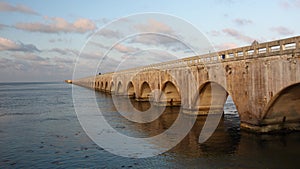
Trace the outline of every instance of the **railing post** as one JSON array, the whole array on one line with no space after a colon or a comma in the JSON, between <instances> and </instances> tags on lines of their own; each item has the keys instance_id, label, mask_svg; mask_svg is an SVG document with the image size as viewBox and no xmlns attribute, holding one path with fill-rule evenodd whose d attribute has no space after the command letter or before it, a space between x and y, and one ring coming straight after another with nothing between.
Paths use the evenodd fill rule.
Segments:
<instances>
[{"instance_id":1,"label":"railing post","mask_svg":"<svg viewBox=\"0 0 300 169\"><path fill-rule=\"evenodd\" d=\"M257 47L257 45L254 45L253 50L253 56L257 57L258 52Z\"/></svg>"},{"instance_id":2,"label":"railing post","mask_svg":"<svg viewBox=\"0 0 300 169\"><path fill-rule=\"evenodd\" d=\"M296 49L299 49L300 45L300 37L297 37L296 42L295 40L296 45Z\"/></svg>"},{"instance_id":3,"label":"railing post","mask_svg":"<svg viewBox=\"0 0 300 169\"><path fill-rule=\"evenodd\" d=\"M246 57L246 51L244 47L242 51L243 55L242 57L243 57L244 60Z\"/></svg>"},{"instance_id":4,"label":"railing post","mask_svg":"<svg viewBox=\"0 0 300 169\"><path fill-rule=\"evenodd\" d=\"M280 47L280 53L282 53L283 52L285 48L282 40L281 39L279 43Z\"/></svg>"},{"instance_id":5,"label":"railing post","mask_svg":"<svg viewBox=\"0 0 300 169\"><path fill-rule=\"evenodd\" d=\"M266 55L268 56L270 51L269 44L268 42L265 47L266 49Z\"/></svg>"}]
</instances>

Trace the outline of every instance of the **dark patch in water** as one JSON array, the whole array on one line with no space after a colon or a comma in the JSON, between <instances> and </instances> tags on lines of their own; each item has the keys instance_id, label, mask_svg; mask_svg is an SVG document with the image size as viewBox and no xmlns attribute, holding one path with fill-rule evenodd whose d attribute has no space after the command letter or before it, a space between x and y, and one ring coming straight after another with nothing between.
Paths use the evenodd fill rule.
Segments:
<instances>
[{"instance_id":1,"label":"dark patch in water","mask_svg":"<svg viewBox=\"0 0 300 169\"><path fill-rule=\"evenodd\" d=\"M7 116L17 116L30 115L39 115L43 113L38 112L36 113L6 113L0 114L0 117Z\"/></svg>"},{"instance_id":2,"label":"dark patch in water","mask_svg":"<svg viewBox=\"0 0 300 169\"><path fill-rule=\"evenodd\" d=\"M52 161L51 163L53 164L60 165L62 163L59 161Z\"/></svg>"},{"instance_id":3,"label":"dark patch in water","mask_svg":"<svg viewBox=\"0 0 300 169\"><path fill-rule=\"evenodd\" d=\"M10 164L12 166L18 163L14 162Z\"/></svg>"},{"instance_id":4,"label":"dark patch in water","mask_svg":"<svg viewBox=\"0 0 300 169\"><path fill-rule=\"evenodd\" d=\"M88 148L86 147L81 147L80 149L81 151L86 150L88 150Z\"/></svg>"},{"instance_id":5,"label":"dark patch in water","mask_svg":"<svg viewBox=\"0 0 300 169\"><path fill-rule=\"evenodd\" d=\"M62 119L56 118L48 118L40 120L40 122L51 121L61 121L59 120L66 121L71 121L69 119L63 118Z\"/></svg>"}]
</instances>

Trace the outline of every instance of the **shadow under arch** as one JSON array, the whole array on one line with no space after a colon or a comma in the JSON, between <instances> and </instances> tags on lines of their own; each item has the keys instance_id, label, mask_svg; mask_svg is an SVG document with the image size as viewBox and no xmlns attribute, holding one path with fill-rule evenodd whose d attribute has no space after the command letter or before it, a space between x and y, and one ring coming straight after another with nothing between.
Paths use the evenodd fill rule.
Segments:
<instances>
[{"instance_id":1,"label":"shadow under arch","mask_svg":"<svg viewBox=\"0 0 300 169\"><path fill-rule=\"evenodd\" d=\"M108 89L108 82L106 80L104 89L107 93Z\"/></svg>"},{"instance_id":2,"label":"shadow under arch","mask_svg":"<svg viewBox=\"0 0 300 169\"><path fill-rule=\"evenodd\" d=\"M229 95L228 91L222 86L216 82L211 81L207 81L200 86L193 99L193 110L199 111L195 114L202 115L207 115L210 111L211 113L215 112L219 112L224 110L224 106L227 99Z\"/></svg>"},{"instance_id":3,"label":"shadow under arch","mask_svg":"<svg viewBox=\"0 0 300 169\"><path fill-rule=\"evenodd\" d=\"M116 94L123 94L123 85L121 81L119 81L117 87Z\"/></svg>"},{"instance_id":4,"label":"shadow under arch","mask_svg":"<svg viewBox=\"0 0 300 169\"><path fill-rule=\"evenodd\" d=\"M235 153L238 147L240 140L241 135L240 130L240 115L236 108L234 100L230 94L223 86L216 82L212 81L207 81L200 86L194 98L193 103L195 111L198 115L205 115L203 116L198 116L197 120L192 130L194 133L194 139L198 141L201 132L206 132L202 130L206 121L208 113L217 114L215 115L222 113L222 116L211 136L204 142L199 144L202 153L209 155L214 155L231 154Z\"/></svg>"},{"instance_id":5,"label":"shadow under arch","mask_svg":"<svg viewBox=\"0 0 300 169\"><path fill-rule=\"evenodd\" d=\"M162 92L160 96L159 101L163 103L166 103L166 106L181 106L181 98L180 94L179 89L174 83L170 81L166 81L163 85L162 90ZM164 98L163 96L164 94Z\"/></svg>"},{"instance_id":6,"label":"shadow under arch","mask_svg":"<svg viewBox=\"0 0 300 169\"><path fill-rule=\"evenodd\" d=\"M114 82L111 82L110 91L112 93L116 92L115 91L115 87Z\"/></svg>"},{"instance_id":7,"label":"shadow under arch","mask_svg":"<svg viewBox=\"0 0 300 169\"><path fill-rule=\"evenodd\" d=\"M100 86L101 84L100 89L103 90L103 81L101 81L101 82Z\"/></svg>"},{"instance_id":8,"label":"shadow under arch","mask_svg":"<svg viewBox=\"0 0 300 169\"><path fill-rule=\"evenodd\" d=\"M149 102L150 100L152 90L151 89L149 83L145 81L146 82L143 82L140 88L140 96L136 99L139 101L145 101Z\"/></svg>"},{"instance_id":9,"label":"shadow under arch","mask_svg":"<svg viewBox=\"0 0 300 169\"><path fill-rule=\"evenodd\" d=\"M132 81L130 81L127 86L127 93L128 97L134 99L135 97L135 89L133 84Z\"/></svg>"},{"instance_id":10,"label":"shadow under arch","mask_svg":"<svg viewBox=\"0 0 300 169\"><path fill-rule=\"evenodd\" d=\"M271 124L278 125L276 129L291 129L287 126L285 126L285 124L290 123L290 124L294 123L297 125L292 128L297 127L297 129L300 129L300 123L299 125L300 119L300 83L296 83L286 87L281 90L270 100L265 109L263 114L263 118L261 123L262 125L267 124Z\"/></svg>"}]
</instances>

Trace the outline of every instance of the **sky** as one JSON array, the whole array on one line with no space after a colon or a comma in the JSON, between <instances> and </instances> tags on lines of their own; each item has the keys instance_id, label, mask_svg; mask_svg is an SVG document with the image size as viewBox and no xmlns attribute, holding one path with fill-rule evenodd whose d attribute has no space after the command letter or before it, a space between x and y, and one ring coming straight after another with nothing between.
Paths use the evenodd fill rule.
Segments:
<instances>
[{"instance_id":1,"label":"sky","mask_svg":"<svg viewBox=\"0 0 300 169\"><path fill-rule=\"evenodd\" d=\"M85 69L80 76L92 75L98 72L107 72L116 70L116 66L125 65L122 69L190 56L192 53L180 43L169 37L165 37L159 33L175 35L176 39L182 36L187 43L192 42L192 46L206 46L197 41L197 38L203 40L204 36L207 42L211 44L216 51L249 45L255 40L262 42L291 37L300 35L300 0L219 0L201 1L193 0L189 1L169 0L162 1L156 0L126 0L118 1L114 0L106 1L101 0L79 1L56 0L46 1L27 0L21 1L11 0L9 1L0 1L0 82L29 82L60 81L73 78L74 69ZM200 53L209 53L208 49L201 48ZM146 32L153 32L157 34L142 34ZM201 34L193 33L197 29Z\"/></svg>"}]
</instances>

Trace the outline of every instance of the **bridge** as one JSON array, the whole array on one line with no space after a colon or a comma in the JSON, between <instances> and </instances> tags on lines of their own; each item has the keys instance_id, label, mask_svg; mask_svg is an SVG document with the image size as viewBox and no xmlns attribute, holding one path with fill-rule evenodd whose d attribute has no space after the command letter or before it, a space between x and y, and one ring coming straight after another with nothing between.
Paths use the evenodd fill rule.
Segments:
<instances>
[{"instance_id":1,"label":"bridge","mask_svg":"<svg viewBox=\"0 0 300 169\"><path fill-rule=\"evenodd\" d=\"M110 73L72 80L73 84L86 87L116 95L127 96L138 101L149 101L156 105L177 106L182 106L184 113L201 115L205 115L210 112L222 111L227 98L230 94L235 104L241 121L241 128L256 132L270 132L283 129L294 130L300 130L300 36L263 43L254 42L252 45L233 49L227 50L151 65Z\"/></svg>"}]
</instances>

